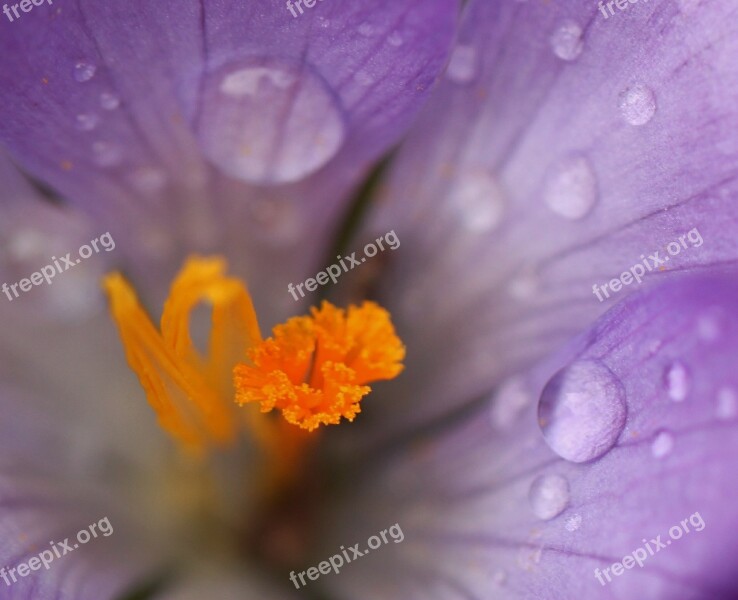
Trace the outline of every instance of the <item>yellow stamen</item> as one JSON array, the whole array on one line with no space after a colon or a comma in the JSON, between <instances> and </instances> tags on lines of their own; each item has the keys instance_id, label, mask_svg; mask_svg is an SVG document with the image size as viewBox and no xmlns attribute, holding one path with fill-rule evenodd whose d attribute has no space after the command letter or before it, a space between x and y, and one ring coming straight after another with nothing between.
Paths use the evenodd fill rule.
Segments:
<instances>
[{"instance_id":1,"label":"yellow stamen","mask_svg":"<svg viewBox=\"0 0 738 600\"><path fill-rule=\"evenodd\" d=\"M365 384L378 380L394 378L401 372L405 349L394 331L388 312L372 302L364 302L361 307L350 306L346 312L324 301L320 309L312 308L312 316L296 317L274 328L272 337L249 350L250 364L239 364L234 371L237 394L235 399L240 403L259 402L263 413L279 408L287 421L310 431L322 425L338 424L342 417L352 421L360 411L359 401L372 389Z\"/></svg>"},{"instance_id":2,"label":"yellow stamen","mask_svg":"<svg viewBox=\"0 0 738 600\"><path fill-rule=\"evenodd\" d=\"M250 295L241 281L224 276L226 266L223 260L194 257L188 260L172 285L161 319L161 332L157 331L127 281L118 273L107 275L103 284L111 303L111 313L118 327L129 364L137 375L163 428L190 449L201 450L210 445L226 445L235 438L238 414L234 408L230 378L232 366L244 358L247 348L262 341ZM201 301L212 305L212 329L209 342L209 354L206 359L196 350L190 336L189 319L192 311Z\"/></svg>"},{"instance_id":3,"label":"yellow stamen","mask_svg":"<svg viewBox=\"0 0 738 600\"><path fill-rule=\"evenodd\" d=\"M172 284L158 331L140 304L132 288L120 273L108 274L103 285L110 299L112 316L117 325L130 366L137 375L161 426L188 449L199 451L232 443L244 421L249 431L271 456L279 479L289 470L307 442L301 430L260 416L257 411L239 411L234 400L234 372L236 400L241 404L259 401L262 413L279 408L288 422L311 431L322 424L338 424L342 417L351 420L360 412L359 400L369 392L368 382L396 377L401 371L405 351L392 326L388 313L371 301L344 311L326 302L309 317L296 317L274 328L273 338L262 340L251 298L243 281L225 275L226 263L221 258L190 257ZM189 324L191 312L202 302L212 306L212 325L206 357L196 350L190 335Z\"/></svg>"}]
</instances>

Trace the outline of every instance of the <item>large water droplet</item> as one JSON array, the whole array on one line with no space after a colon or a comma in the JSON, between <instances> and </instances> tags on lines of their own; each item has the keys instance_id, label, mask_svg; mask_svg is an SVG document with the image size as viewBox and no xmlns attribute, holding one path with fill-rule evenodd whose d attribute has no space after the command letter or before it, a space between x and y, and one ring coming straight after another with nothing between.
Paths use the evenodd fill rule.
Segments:
<instances>
[{"instance_id":1,"label":"large water droplet","mask_svg":"<svg viewBox=\"0 0 738 600\"><path fill-rule=\"evenodd\" d=\"M569 501L569 484L565 477L558 475L543 475L536 478L531 485L529 492L529 500L534 513L539 519L548 520L553 518L560 514L566 507Z\"/></svg>"},{"instance_id":2,"label":"large water droplet","mask_svg":"<svg viewBox=\"0 0 738 600\"><path fill-rule=\"evenodd\" d=\"M553 451L566 460L579 463L589 461L602 456L612 448L625 425L626 417L625 391L619 379L599 360L579 360L558 372L546 385L541 395L538 411L539 423L546 441Z\"/></svg>"},{"instance_id":3,"label":"large water droplet","mask_svg":"<svg viewBox=\"0 0 738 600\"><path fill-rule=\"evenodd\" d=\"M450 196L451 207L465 227L469 230L475 232L484 232L493 229L500 223L504 210L504 197L501 187L495 178L485 172L473 172L462 175L458 178L451 191Z\"/></svg>"},{"instance_id":4,"label":"large water droplet","mask_svg":"<svg viewBox=\"0 0 738 600\"><path fill-rule=\"evenodd\" d=\"M679 361L676 361L667 367L664 376L664 382L669 396L673 401L680 402L686 399L690 388L690 377L687 369L684 364Z\"/></svg>"},{"instance_id":5,"label":"large water droplet","mask_svg":"<svg viewBox=\"0 0 738 600\"><path fill-rule=\"evenodd\" d=\"M652 455L656 458L662 458L669 454L673 448L674 442L674 437L670 432L663 430L656 434L651 446Z\"/></svg>"},{"instance_id":6,"label":"large water droplet","mask_svg":"<svg viewBox=\"0 0 738 600\"><path fill-rule=\"evenodd\" d=\"M115 94L108 92L103 92L100 96L100 106L106 110L113 110L117 109L120 105L120 100Z\"/></svg>"},{"instance_id":7,"label":"large water droplet","mask_svg":"<svg viewBox=\"0 0 738 600\"><path fill-rule=\"evenodd\" d=\"M210 75L205 86L202 116L199 131L199 136L204 152L210 160L224 172L238 179L259 184L291 182L303 178L325 165L337 152L345 138L344 119L335 97L323 80L306 66L299 67L267 59L257 62L241 63Z\"/></svg>"},{"instance_id":8,"label":"large water droplet","mask_svg":"<svg viewBox=\"0 0 738 600\"><path fill-rule=\"evenodd\" d=\"M581 155L573 155L563 159L552 166L547 175L544 184L544 201L551 210L557 214L568 219L580 219L587 215L592 209L597 200L598 194L597 179L593 167L587 158Z\"/></svg>"},{"instance_id":9,"label":"large water droplet","mask_svg":"<svg viewBox=\"0 0 738 600\"><path fill-rule=\"evenodd\" d=\"M78 130L83 131L90 131L94 129L98 125L99 121L99 117L94 114L80 114L76 116L76 126Z\"/></svg>"},{"instance_id":10,"label":"large water droplet","mask_svg":"<svg viewBox=\"0 0 738 600\"><path fill-rule=\"evenodd\" d=\"M627 123L636 126L644 125L650 121L656 112L656 101L653 91L648 87L643 84L639 83L625 89L620 95L619 100L619 105L622 116Z\"/></svg>"},{"instance_id":11,"label":"large water droplet","mask_svg":"<svg viewBox=\"0 0 738 600\"><path fill-rule=\"evenodd\" d=\"M738 394L736 394L735 390L729 387L723 387L718 392L717 399L716 416L722 420L730 420L736 417L738 413Z\"/></svg>"},{"instance_id":12,"label":"large water droplet","mask_svg":"<svg viewBox=\"0 0 738 600\"><path fill-rule=\"evenodd\" d=\"M81 83L89 81L96 74L97 67L85 61L81 61L75 64L73 72L73 76L76 81Z\"/></svg>"},{"instance_id":13,"label":"large water droplet","mask_svg":"<svg viewBox=\"0 0 738 600\"><path fill-rule=\"evenodd\" d=\"M461 84L469 83L475 79L479 68L477 51L473 47L464 45L457 45L454 49L449 63L447 68L446 75L451 81Z\"/></svg>"},{"instance_id":14,"label":"large water droplet","mask_svg":"<svg viewBox=\"0 0 738 600\"><path fill-rule=\"evenodd\" d=\"M557 57L563 60L570 61L576 59L581 53L583 49L582 30L580 26L572 21L566 21L558 27L552 35L550 40L552 48Z\"/></svg>"},{"instance_id":15,"label":"large water droplet","mask_svg":"<svg viewBox=\"0 0 738 600\"><path fill-rule=\"evenodd\" d=\"M532 403L532 397L523 379L519 377L511 377L501 385L499 389L493 397L490 415L493 426L497 429L507 429L519 418L523 410Z\"/></svg>"}]
</instances>

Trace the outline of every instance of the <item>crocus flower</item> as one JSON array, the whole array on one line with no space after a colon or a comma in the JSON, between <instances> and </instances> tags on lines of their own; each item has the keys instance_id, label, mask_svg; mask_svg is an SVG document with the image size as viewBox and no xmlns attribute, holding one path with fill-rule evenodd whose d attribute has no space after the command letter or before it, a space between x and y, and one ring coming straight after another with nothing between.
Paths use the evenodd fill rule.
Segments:
<instances>
[{"instance_id":1,"label":"crocus flower","mask_svg":"<svg viewBox=\"0 0 738 600\"><path fill-rule=\"evenodd\" d=\"M738 347L736 260L738 128L735 11L727 1L594 2L405 0L290 2L78 2L24 4L3 23L1 85L2 271L9 290L2 302L2 447L0 596L14 599L229 598L731 599L738 596L734 574L738 380L732 366ZM325 287L331 303L305 282L340 259L390 233L398 244L345 270ZM371 168L397 145L379 186L362 186Z\"/></svg>"}]
</instances>

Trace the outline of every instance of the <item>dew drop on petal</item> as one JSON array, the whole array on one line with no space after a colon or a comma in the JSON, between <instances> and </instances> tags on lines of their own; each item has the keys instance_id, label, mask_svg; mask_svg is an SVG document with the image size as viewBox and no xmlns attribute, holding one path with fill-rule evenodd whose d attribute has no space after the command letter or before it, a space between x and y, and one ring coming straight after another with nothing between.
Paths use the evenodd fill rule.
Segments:
<instances>
[{"instance_id":1,"label":"dew drop on petal","mask_svg":"<svg viewBox=\"0 0 738 600\"><path fill-rule=\"evenodd\" d=\"M571 155L554 164L547 174L544 184L544 200L547 206L555 213L565 218L574 220L583 218L591 211L597 200L598 196L597 178L590 162L587 158L581 155Z\"/></svg>"},{"instance_id":2,"label":"dew drop on petal","mask_svg":"<svg viewBox=\"0 0 738 600\"><path fill-rule=\"evenodd\" d=\"M626 88L620 95L619 100L620 111L624 120L628 123L635 126L640 126L649 122L653 117L656 111L656 100L653 91L648 87L643 84L639 83Z\"/></svg>"},{"instance_id":3,"label":"dew drop on petal","mask_svg":"<svg viewBox=\"0 0 738 600\"><path fill-rule=\"evenodd\" d=\"M104 141L99 141L94 143L92 147L93 153L93 158L95 163L102 167L107 167L114 166L120 163L122 159L122 151L116 144Z\"/></svg>"},{"instance_id":4,"label":"dew drop on petal","mask_svg":"<svg viewBox=\"0 0 738 600\"><path fill-rule=\"evenodd\" d=\"M166 174L163 170L156 167L148 166L144 166L138 168L130 174L130 179L131 183L139 192L146 193L154 193L159 191L167 184L168 178Z\"/></svg>"},{"instance_id":5,"label":"dew drop on petal","mask_svg":"<svg viewBox=\"0 0 738 600\"><path fill-rule=\"evenodd\" d=\"M477 51L473 47L464 45L457 45L454 49L447 68L446 75L451 81L461 84L469 83L475 79L479 68Z\"/></svg>"},{"instance_id":6,"label":"dew drop on petal","mask_svg":"<svg viewBox=\"0 0 738 600\"><path fill-rule=\"evenodd\" d=\"M493 397L491 406L490 415L492 423L495 429L503 430L509 428L521 415L522 411L532 403L532 399L531 394L522 378L518 377L512 377L503 383Z\"/></svg>"},{"instance_id":7,"label":"dew drop on petal","mask_svg":"<svg viewBox=\"0 0 738 600\"><path fill-rule=\"evenodd\" d=\"M95 74L97 70L97 67L89 63L84 61L80 61L75 64L73 71L73 76L76 81L81 83L89 81Z\"/></svg>"},{"instance_id":8,"label":"dew drop on petal","mask_svg":"<svg viewBox=\"0 0 738 600\"><path fill-rule=\"evenodd\" d=\"M402 35L398 31L393 31L388 37L387 41L391 46L396 47L402 46L404 42Z\"/></svg>"},{"instance_id":9,"label":"dew drop on petal","mask_svg":"<svg viewBox=\"0 0 738 600\"><path fill-rule=\"evenodd\" d=\"M566 21L557 28L550 38L551 46L555 55L561 59L567 61L571 61L577 58L581 53L583 49L582 30L580 26L572 21Z\"/></svg>"},{"instance_id":10,"label":"dew drop on petal","mask_svg":"<svg viewBox=\"0 0 738 600\"><path fill-rule=\"evenodd\" d=\"M625 391L621 382L604 364L596 360L578 360L558 372L546 385L541 395L538 410L539 423L546 441L553 451L564 459L578 463L589 461L603 456L614 446L625 425L626 417Z\"/></svg>"},{"instance_id":11,"label":"dew drop on petal","mask_svg":"<svg viewBox=\"0 0 738 600\"><path fill-rule=\"evenodd\" d=\"M679 361L675 361L668 366L664 374L664 384L667 390L668 395L670 399L676 402L680 402L685 400L689 392L690 386L690 376L688 371L684 364Z\"/></svg>"},{"instance_id":12,"label":"dew drop on petal","mask_svg":"<svg viewBox=\"0 0 738 600\"><path fill-rule=\"evenodd\" d=\"M99 118L97 115L89 113L85 113L76 115L76 128L81 131L89 131L93 130L97 126L99 122Z\"/></svg>"},{"instance_id":13,"label":"dew drop on petal","mask_svg":"<svg viewBox=\"0 0 738 600\"><path fill-rule=\"evenodd\" d=\"M100 104L103 109L108 110L113 110L117 109L120 105L120 100L115 94L108 92L103 92L100 96Z\"/></svg>"},{"instance_id":14,"label":"dew drop on petal","mask_svg":"<svg viewBox=\"0 0 738 600\"><path fill-rule=\"evenodd\" d=\"M507 580L507 574L505 570L499 569L493 575L493 581L498 587L502 587L506 584Z\"/></svg>"},{"instance_id":15,"label":"dew drop on petal","mask_svg":"<svg viewBox=\"0 0 738 600\"><path fill-rule=\"evenodd\" d=\"M362 23L358 28L359 34L363 36L368 37L373 35L375 31L375 27L368 23Z\"/></svg>"},{"instance_id":16,"label":"dew drop on petal","mask_svg":"<svg viewBox=\"0 0 738 600\"><path fill-rule=\"evenodd\" d=\"M730 420L735 418L738 413L738 395L734 389L729 387L723 387L718 391L717 398L716 416L722 420Z\"/></svg>"},{"instance_id":17,"label":"dew drop on petal","mask_svg":"<svg viewBox=\"0 0 738 600\"><path fill-rule=\"evenodd\" d=\"M334 94L322 79L310 69L309 65L295 66L288 62L264 59L259 61L242 62L224 68L210 75L205 85L202 114L198 136L204 153L211 162L226 174L244 181L261 184L289 183L304 178L322 167L334 157L343 143L346 136L344 118Z\"/></svg>"},{"instance_id":18,"label":"dew drop on petal","mask_svg":"<svg viewBox=\"0 0 738 600\"><path fill-rule=\"evenodd\" d=\"M531 507L535 515L542 520L548 520L553 518L560 514L567 506L569 502L569 485L567 479L560 475L549 475L540 475L532 482L528 496Z\"/></svg>"},{"instance_id":19,"label":"dew drop on petal","mask_svg":"<svg viewBox=\"0 0 738 600\"><path fill-rule=\"evenodd\" d=\"M504 210L504 202L502 189L496 179L489 174L482 172L475 172L462 175L457 179L450 193L450 200L451 207L465 228L470 231L479 233L494 229L501 221Z\"/></svg>"},{"instance_id":20,"label":"dew drop on petal","mask_svg":"<svg viewBox=\"0 0 738 600\"><path fill-rule=\"evenodd\" d=\"M656 458L662 458L669 454L672 451L674 443L674 437L670 432L663 430L657 433L652 443L651 448L652 455Z\"/></svg>"},{"instance_id":21,"label":"dew drop on petal","mask_svg":"<svg viewBox=\"0 0 738 600\"><path fill-rule=\"evenodd\" d=\"M565 520L565 527L567 531L572 532L576 531L581 527L582 521L582 516L579 514L575 514Z\"/></svg>"}]
</instances>

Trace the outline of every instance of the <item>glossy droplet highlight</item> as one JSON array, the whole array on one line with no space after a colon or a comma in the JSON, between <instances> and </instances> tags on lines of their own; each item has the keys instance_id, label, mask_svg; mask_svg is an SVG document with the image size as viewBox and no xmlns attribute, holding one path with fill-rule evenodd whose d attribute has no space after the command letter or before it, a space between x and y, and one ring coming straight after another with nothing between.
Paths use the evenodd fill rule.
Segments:
<instances>
[{"instance_id":1,"label":"glossy droplet highlight","mask_svg":"<svg viewBox=\"0 0 738 600\"><path fill-rule=\"evenodd\" d=\"M561 217L574 220L583 218L591 211L597 200L598 194L597 179L593 168L589 160L581 155L573 155L554 164L547 174L544 184L544 200L549 209Z\"/></svg>"},{"instance_id":2,"label":"glossy droplet highlight","mask_svg":"<svg viewBox=\"0 0 738 600\"><path fill-rule=\"evenodd\" d=\"M335 96L322 79L306 65L297 66L281 61L266 59L256 62L242 63L219 70L208 77L203 96L203 107L198 136L204 152L210 161L226 174L244 181L261 184L289 183L305 177L322 167L335 156L345 139L344 119Z\"/></svg>"},{"instance_id":3,"label":"glossy droplet highlight","mask_svg":"<svg viewBox=\"0 0 738 600\"><path fill-rule=\"evenodd\" d=\"M536 478L531 485L529 492L529 501L534 514L539 518L543 520L548 520L553 518L560 514L567 507L569 500L569 484L565 477L558 475L543 475Z\"/></svg>"},{"instance_id":4,"label":"glossy droplet highlight","mask_svg":"<svg viewBox=\"0 0 738 600\"><path fill-rule=\"evenodd\" d=\"M532 396L523 379L519 377L511 377L501 385L492 400L490 416L493 427L499 430L507 429L515 423L521 415L524 409L532 404Z\"/></svg>"},{"instance_id":5,"label":"glossy droplet highlight","mask_svg":"<svg viewBox=\"0 0 738 600\"><path fill-rule=\"evenodd\" d=\"M120 105L120 100L115 94L108 92L103 92L100 96L100 104L103 109L108 110L113 110L117 109Z\"/></svg>"},{"instance_id":6,"label":"glossy droplet highlight","mask_svg":"<svg viewBox=\"0 0 738 600\"><path fill-rule=\"evenodd\" d=\"M644 84L639 83L625 89L620 95L619 100L619 105L622 117L628 123L635 126L640 126L649 122L653 117L656 111L656 101L655 96L652 90Z\"/></svg>"},{"instance_id":7,"label":"glossy droplet highlight","mask_svg":"<svg viewBox=\"0 0 738 600\"><path fill-rule=\"evenodd\" d=\"M93 114L80 114L76 116L75 125L78 130L83 131L90 131L96 128L99 122L99 117Z\"/></svg>"},{"instance_id":8,"label":"glossy droplet highlight","mask_svg":"<svg viewBox=\"0 0 738 600\"><path fill-rule=\"evenodd\" d=\"M461 84L468 83L474 80L478 71L478 56L477 52L473 47L464 45L459 45L454 48L449 64L447 68L446 75L451 81Z\"/></svg>"},{"instance_id":9,"label":"glossy droplet highlight","mask_svg":"<svg viewBox=\"0 0 738 600\"><path fill-rule=\"evenodd\" d=\"M559 58L566 61L571 61L577 58L581 53L583 49L582 30L578 24L572 21L566 21L557 28L550 38L551 47L555 55Z\"/></svg>"},{"instance_id":10,"label":"glossy droplet highlight","mask_svg":"<svg viewBox=\"0 0 738 600\"><path fill-rule=\"evenodd\" d=\"M738 395L733 388L727 387L723 387L718 392L717 397L716 416L722 420L730 420L735 418L738 413Z\"/></svg>"},{"instance_id":11,"label":"glossy droplet highlight","mask_svg":"<svg viewBox=\"0 0 738 600\"><path fill-rule=\"evenodd\" d=\"M690 378L689 373L684 364L679 361L676 361L667 367L664 376L664 382L669 398L677 403L685 400L689 392L690 386Z\"/></svg>"},{"instance_id":12,"label":"glossy droplet highlight","mask_svg":"<svg viewBox=\"0 0 738 600\"><path fill-rule=\"evenodd\" d=\"M73 76L76 81L81 83L86 82L93 78L96 72L97 67L90 63L83 61L79 61L81 62L76 63L73 70Z\"/></svg>"},{"instance_id":13,"label":"glossy droplet highlight","mask_svg":"<svg viewBox=\"0 0 738 600\"><path fill-rule=\"evenodd\" d=\"M625 392L621 381L602 362L595 360L580 360L559 371L546 385L541 395L538 410L539 424L547 443L556 454L569 461L580 463L601 457L614 446L625 425L627 411L625 401Z\"/></svg>"},{"instance_id":14,"label":"glossy droplet highlight","mask_svg":"<svg viewBox=\"0 0 738 600\"><path fill-rule=\"evenodd\" d=\"M674 437L670 432L663 430L656 434L651 446L652 455L656 458L662 458L671 453L674 445Z\"/></svg>"},{"instance_id":15,"label":"glossy droplet highlight","mask_svg":"<svg viewBox=\"0 0 738 600\"><path fill-rule=\"evenodd\" d=\"M482 172L466 173L458 178L451 191L450 200L452 208L464 227L470 231L480 233L494 229L501 221L504 210L504 202L502 189L495 178L489 174Z\"/></svg>"}]
</instances>

